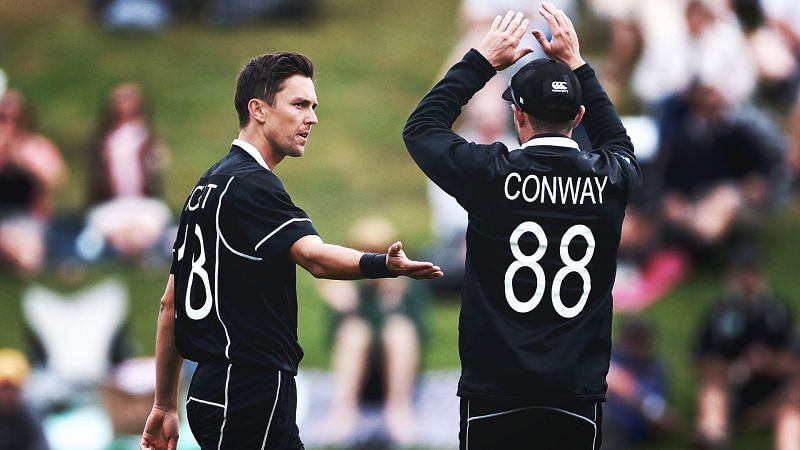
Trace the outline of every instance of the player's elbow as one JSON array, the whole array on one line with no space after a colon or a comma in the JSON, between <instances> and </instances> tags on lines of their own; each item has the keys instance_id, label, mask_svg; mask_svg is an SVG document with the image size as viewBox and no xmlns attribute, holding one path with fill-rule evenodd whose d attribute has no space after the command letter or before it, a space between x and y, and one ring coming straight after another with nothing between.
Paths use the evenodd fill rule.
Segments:
<instances>
[{"instance_id":1,"label":"player's elbow","mask_svg":"<svg viewBox=\"0 0 800 450\"><path fill-rule=\"evenodd\" d=\"M174 275L171 274L168 279L167 285L161 298L160 305L160 312L164 313L168 313L171 318L174 308Z\"/></svg>"},{"instance_id":2,"label":"player's elbow","mask_svg":"<svg viewBox=\"0 0 800 450\"><path fill-rule=\"evenodd\" d=\"M161 299L160 304L160 312L163 314L167 314L172 315L174 308L174 300L172 295L168 294L164 294Z\"/></svg>"},{"instance_id":3,"label":"player's elbow","mask_svg":"<svg viewBox=\"0 0 800 450\"><path fill-rule=\"evenodd\" d=\"M324 263L325 259L325 245L318 236L307 236L297 241L290 249L290 258L316 278L324 278L328 275L328 271Z\"/></svg>"},{"instance_id":4,"label":"player's elbow","mask_svg":"<svg viewBox=\"0 0 800 450\"><path fill-rule=\"evenodd\" d=\"M325 267L320 264L313 262L309 262L308 264L303 267L316 279L321 279L328 278L329 274Z\"/></svg>"}]
</instances>

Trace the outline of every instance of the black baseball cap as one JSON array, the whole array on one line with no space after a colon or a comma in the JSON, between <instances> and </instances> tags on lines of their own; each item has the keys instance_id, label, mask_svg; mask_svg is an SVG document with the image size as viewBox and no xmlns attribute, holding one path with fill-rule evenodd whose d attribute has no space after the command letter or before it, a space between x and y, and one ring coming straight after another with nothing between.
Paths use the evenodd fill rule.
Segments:
<instances>
[{"instance_id":1,"label":"black baseball cap","mask_svg":"<svg viewBox=\"0 0 800 450\"><path fill-rule=\"evenodd\" d=\"M561 62L545 58L541 58L530 62L519 69L510 80L509 86L503 94L502 98L513 103L523 111L539 119L554 122L564 122L574 119L581 104L581 87L577 78L571 69Z\"/></svg>"}]
</instances>

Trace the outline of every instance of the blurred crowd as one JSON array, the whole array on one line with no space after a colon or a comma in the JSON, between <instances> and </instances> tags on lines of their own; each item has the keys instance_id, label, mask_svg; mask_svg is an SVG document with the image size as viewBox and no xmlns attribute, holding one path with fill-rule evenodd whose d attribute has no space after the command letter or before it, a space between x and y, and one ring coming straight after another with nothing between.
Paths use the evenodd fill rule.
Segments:
<instances>
[{"instance_id":1,"label":"blurred crowd","mask_svg":"<svg viewBox=\"0 0 800 450\"><path fill-rule=\"evenodd\" d=\"M25 275L35 274L43 268L72 263L84 263L117 258L168 258L171 243L165 246L159 244L170 241L171 212L161 197L161 178L167 159L167 150L156 135L147 110L144 94L138 84L125 82L113 87L99 113L96 135L88 146L86 165L88 169L86 214L79 218L55 215L55 194L68 180L67 168L57 145L35 131L34 116L23 93L11 88L0 95L0 215L0 264L5 271Z\"/></svg>"},{"instance_id":2,"label":"blurred crowd","mask_svg":"<svg viewBox=\"0 0 800 450\"><path fill-rule=\"evenodd\" d=\"M642 442L677 435L701 449L729 449L737 425L771 426L776 450L800 449L800 358L794 313L769 280L759 239L764 226L795 198L800 174L800 3L796 0L553 0L582 26L607 39L584 43L595 65L633 140L646 182L625 213L614 296L618 322L604 421L604 449L637 448ZM174 235L173 214L164 201L161 182L170 152L159 136L144 90L133 81L111 87L98 115L95 135L86 139L86 181L71 177L57 144L37 131L36 116L24 93L14 88L14 74L0 73L0 265L5 272L23 278L51 269L111 260L167 264ZM330 307L331 396L328 409L315 426L322 442L353 447L365 443L364 404L377 405L381 441L386 445L418 443L416 430L429 425L417 422L417 391L428 335L422 313L429 298L451 297L460 290L465 254L466 212L432 183L428 187L433 242L429 256L448 276L424 286L398 279L318 283L318 293ZM113 435L138 434L152 396L151 361L133 358L126 331L127 289L112 279L70 297L35 286L24 292L23 307L31 350L25 355L12 349L0 350L0 449L47 449L41 414L52 419L90 393L98 395L111 419ZM160 29L179 17L206 14L213 25L234 25L273 16L305 16L312 1L248 0L198 2L187 0L93 0L90 4L98 22L110 29ZM679 318L696 324L692 341L668 344L688 347L696 385L691 415L671 403L672 376L648 310L694 270L706 270L718 278L718 298L696 298L707 307L704 316ZM456 130L470 141L516 146L509 105L500 97L515 66L496 77L465 107ZM495 15L514 8L534 19L531 27L548 31L531 0L463 0L457 14L460 37L443 66L443 71L479 42ZM381 217L370 217L353 223L349 244L364 251L382 251L397 238L393 226ZM68 183L85 183L85 214L64 216L56 203L56 193ZM104 316L105 320L85 321L87 311ZM587 138L577 129L576 140L588 148ZM87 323L106 323L106 329L90 329ZM83 358L63 358L77 349ZM522 45L538 48L531 36ZM543 54L539 49L518 65ZM50 434L60 428L51 420Z\"/></svg>"},{"instance_id":3,"label":"blurred crowd","mask_svg":"<svg viewBox=\"0 0 800 450\"><path fill-rule=\"evenodd\" d=\"M27 280L36 275L82 272L76 269L100 262L120 261L140 266L168 264L175 235L172 212L161 197L161 178L168 159L168 150L156 134L143 90L137 83L125 82L111 87L99 112L95 135L86 142L86 203L81 212L67 212L57 204L56 193L68 183L82 181L70 176L57 144L37 132L36 116L24 94L14 88L14 74L3 75L0 93L0 269L5 275ZM0 450L48 449L48 439L55 448L93 448L96 441L112 442L113 435L138 432L152 402L154 366L151 359L136 360L128 330L128 287L113 278L68 295L32 283L23 290L21 301L27 356L14 349L0 350ZM86 435L82 440L68 429L74 426L86 426L89 431L107 430L109 436ZM137 405L148 408L143 413Z\"/></svg>"},{"instance_id":4,"label":"blurred crowd","mask_svg":"<svg viewBox=\"0 0 800 450\"><path fill-rule=\"evenodd\" d=\"M161 30L176 20L204 15L208 24L220 27L227 27L254 23L268 19L299 19L308 16L312 11L314 0L89 0L90 10L102 26L111 31L119 31L136 32Z\"/></svg>"}]
</instances>

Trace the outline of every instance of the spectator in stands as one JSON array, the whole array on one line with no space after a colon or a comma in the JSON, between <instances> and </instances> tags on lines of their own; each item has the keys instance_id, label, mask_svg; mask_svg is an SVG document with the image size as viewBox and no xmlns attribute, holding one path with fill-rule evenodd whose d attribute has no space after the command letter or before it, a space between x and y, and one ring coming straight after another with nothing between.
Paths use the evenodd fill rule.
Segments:
<instances>
[{"instance_id":1,"label":"spectator in stands","mask_svg":"<svg viewBox=\"0 0 800 450\"><path fill-rule=\"evenodd\" d=\"M659 209L660 173L657 162L659 145L658 128L655 120L648 116L623 116L622 121L636 149L637 159L643 174L641 186L635 197L628 203L622 227L618 255L616 280L613 289L614 308L616 312L637 313L659 300L688 274L690 258L686 251L665 241L663 230L663 220Z\"/></svg>"},{"instance_id":2,"label":"spectator in stands","mask_svg":"<svg viewBox=\"0 0 800 450\"><path fill-rule=\"evenodd\" d=\"M385 388L376 396L382 398L386 431L391 441L398 444L410 444L414 437L414 418L412 406L413 388L420 360L422 329L421 311L425 298L420 286L400 277L356 282L326 281L318 286L320 294L333 310L333 342L332 365L334 386L331 409L323 425L328 439L331 443L342 443L352 439L359 424L359 399L371 394L363 391L376 381ZM374 252L395 241L395 230L389 222L379 217L370 217L357 222L350 231L350 242L353 247L368 252Z\"/></svg>"},{"instance_id":3,"label":"spectator in stands","mask_svg":"<svg viewBox=\"0 0 800 450\"><path fill-rule=\"evenodd\" d=\"M765 14L769 20L780 32L788 43L789 42L794 54L800 56L800 2L793 0L761 0L760 4Z\"/></svg>"},{"instance_id":4,"label":"spectator in stands","mask_svg":"<svg viewBox=\"0 0 800 450\"><path fill-rule=\"evenodd\" d=\"M44 251L44 234L52 209L54 191L63 180L66 173L64 162L58 149L50 140L31 131L31 115L24 97L18 90L8 90L0 99L0 261L13 271L24 274L35 272L43 265Z\"/></svg>"},{"instance_id":5,"label":"spectator in stands","mask_svg":"<svg viewBox=\"0 0 800 450\"><path fill-rule=\"evenodd\" d=\"M89 0L90 9L104 27L109 30L150 31L160 30L172 20L173 14L172 3L180 3L175 0Z\"/></svg>"},{"instance_id":6,"label":"spectator in stands","mask_svg":"<svg viewBox=\"0 0 800 450\"><path fill-rule=\"evenodd\" d=\"M35 415L22 399L22 388L30 370L25 356L16 350L6 348L0 350L0 450L47 450L48 446L39 418Z\"/></svg>"},{"instance_id":7,"label":"spectator in stands","mask_svg":"<svg viewBox=\"0 0 800 450\"><path fill-rule=\"evenodd\" d=\"M89 197L91 209L87 218L87 228L101 236L110 244L112 249L123 256L138 257L152 249L171 220L171 213L161 198L161 176L167 160L167 149L157 136L150 121L141 87L133 83L122 83L112 88L100 119L98 134L91 151Z\"/></svg>"},{"instance_id":8,"label":"spectator in stands","mask_svg":"<svg viewBox=\"0 0 800 450\"><path fill-rule=\"evenodd\" d=\"M504 15L509 10L520 11L533 22L530 25L532 29L548 30L548 26L538 13L539 3L525 0L462 0L459 12L459 27L463 34L446 61L444 67L448 68L457 61L470 47L476 47L484 37L486 28L490 26L496 15ZM524 57L513 66L505 70L509 75L515 73L516 69L533 59L545 56L539 44L532 36L528 34L521 39L520 47L527 47L535 49L533 55ZM563 10L571 17L575 17L575 0L557 0L550 3Z\"/></svg>"},{"instance_id":9,"label":"spectator in stands","mask_svg":"<svg viewBox=\"0 0 800 450\"><path fill-rule=\"evenodd\" d=\"M789 140L786 158L787 162L787 169L796 188L800 177L800 92L796 98L794 107L789 120Z\"/></svg>"},{"instance_id":10,"label":"spectator in stands","mask_svg":"<svg viewBox=\"0 0 800 450\"><path fill-rule=\"evenodd\" d=\"M789 46L797 61L800 61L800 2L793 0L762 0L761 5L769 23L780 32L785 42L788 42ZM788 168L795 184L800 177L800 91L793 96L788 95L787 99L794 99L794 107L787 125L789 131L790 143L787 155Z\"/></svg>"},{"instance_id":11,"label":"spectator in stands","mask_svg":"<svg viewBox=\"0 0 800 450\"><path fill-rule=\"evenodd\" d=\"M794 316L784 303L775 298L764 276L757 252L752 247L738 249L732 256L728 272L727 291L713 306L701 324L695 345L694 354L699 380L697 399L697 443L707 449L725 448L731 437L730 419L758 425L772 423L775 431L775 450L797 449L800 444L800 381L799 362L792 336Z\"/></svg>"},{"instance_id":12,"label":"spectator in stands","mask_svg":"<svg viewBox=\"0 0 800 450\"><path fill-rule=\"evenodd\" d=\"M281 19L306 17L312 10L316 2L312 0L210 0L208 6L211 25L222 26L232 26L250 23L260 20L277 18Z\"/></svg>"},{"instance_id":13,"label":"spectator in stands","mask_svg":"<svg viewBox=\"0 0 800 450\"><path fill-rule=\"evenodd\" d=\"M785 149L784 138L769 119L755 110L740 107L727 96L721 77L727 77L727 72L720 72L713 76L697 78L688 88L665 103L659 125L661 145L659 162L663 180L662 209L667 225L681 244L695 251L695 255L707 255L720 248L737 234L750 232L758 228L772 201L776 200L784 186L783 161Z\"/></svg>"},{"instance_id":14,"label":"spectator in stands","mask_svg":"<svg viewBox=\"0 0 800 450\"><path fill-rule=\"evenodd\" d=\"M761 98L770 104L784 111L790 108L796 96L798 81L800 74L792 43L776 24L769 22L760 0L731 0L731 6L738 19L745 36L748 51L757 68L759 81L759 93Z\"/></svg>"},{"instance_id":15,"label":"spectator in stands","mask_svg":"<svg viewBox=\"0 0 800 450\"><path fill-rule=\"evenodd\" d=\"M749 97L755 87L756 69L749 55L741 49L746 47L743 35L732 13L723 7L724 3L711 0L676 0L672 1L648 0L591 0L590 4L598 15L611 21L611 47L608 52L610 56L606 77L618 83L627 79L631 71L631 89L649 113L657 111L662 100L675 93L684 90L696 76L710 73L725 73L726 95L737 102Z\"/></svg>"},{"instance_id":16,"label":"spectator in stands","mask_svg":"<svg viewBox=\"0 0 800 450\"><path fill-rule=\"evenodd\" d=\"M655 331L652 324L642 318L632 317L626 320L621 327L612 353L610 369L607 378L608 387L607 401L603 409L603 444L615 450L634 448L640 443L658 436L676 431L678 423L676 411L667 402L668 387L668 379L665 367L655 352Z\"/></svg>"}]
</instances>

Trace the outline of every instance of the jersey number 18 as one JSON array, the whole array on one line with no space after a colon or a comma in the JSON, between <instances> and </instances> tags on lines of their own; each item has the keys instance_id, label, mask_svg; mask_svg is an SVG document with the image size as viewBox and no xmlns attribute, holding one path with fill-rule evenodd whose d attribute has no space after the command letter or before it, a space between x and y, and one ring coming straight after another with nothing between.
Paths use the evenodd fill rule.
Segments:
<instances>
[{"instance_id":1,"label":"jersey number 18","mask_svg":"<svg viewBox=\"0 0 800 450\"><path fill-rule=\"evenodd\" d=\"M203 266L206 261L206 256L204 242L200 226L196 224L194 234L197 238L199 243L199 253L196 260L191 254L191 270L188 279L185 297L185 310L188 317L194 320L200 320L205 318L211 311L213 300L208 272ZM204 289L204 302L200 308L194 308L191 303L191 296L195 277L199 277ZM182 260L184 256L186 242L189 232L188 225L185 233L183 245L178 250L178 260Z\"/></svg>"}]
</instances>

